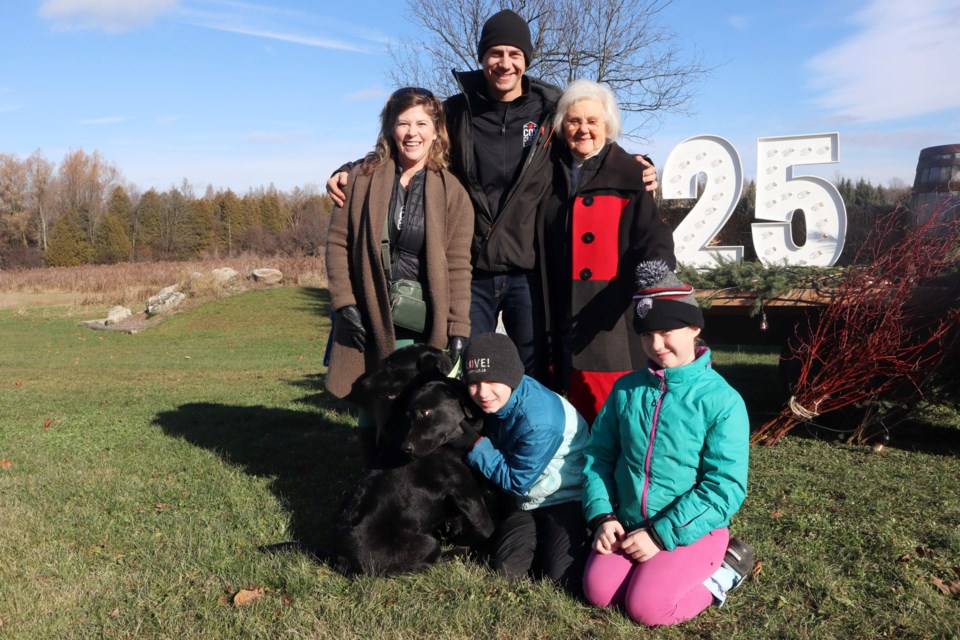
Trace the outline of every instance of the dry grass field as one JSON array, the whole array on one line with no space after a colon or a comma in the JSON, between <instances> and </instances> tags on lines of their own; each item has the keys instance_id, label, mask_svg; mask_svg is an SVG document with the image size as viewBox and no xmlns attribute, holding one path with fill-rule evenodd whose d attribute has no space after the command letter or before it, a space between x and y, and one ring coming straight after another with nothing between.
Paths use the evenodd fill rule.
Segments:
<instances>
[{"instance_id":1,"label":"dry grass field","mask_svg":"<svg viewBox=\"0 0 960 640\"><path fill-rule=\"evenodd\" d=\"M86 313L85 307L124 305L135 311L141 310L146 300L163 288L175 284L190 285L190 293L197 298L219 297L224 291L210 285L204 275L219 267L232 267L244 278L256 268L272 268L280 270L284 275L284 283L288 285L326 287L326 274L322 257L264 257L250 256L201 261L134 263L20 270L0 270L0 309L21 309L42 307L65 306L76 309L78 313Z\"/></svg>"}]
</instances>

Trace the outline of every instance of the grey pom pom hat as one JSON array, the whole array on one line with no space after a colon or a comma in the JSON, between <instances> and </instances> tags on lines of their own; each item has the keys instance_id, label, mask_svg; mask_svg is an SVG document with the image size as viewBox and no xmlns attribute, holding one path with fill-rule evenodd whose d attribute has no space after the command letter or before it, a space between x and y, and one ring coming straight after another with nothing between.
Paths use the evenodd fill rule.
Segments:
<instances>
[{"instance_id":1,"label":"grey pom pom hat","mask_svg":"<svg viewBox=\"0 0 960 640\"><path fill-rule=\"evenodd\" d=\"M634 327L638 333L669 330L690 326L704 327L704 317L694 295L694 290L692 286L682 283L662 260L641 262L636 269L637 289L632 298L636 301Z\"/></svg>"}]
</instances>

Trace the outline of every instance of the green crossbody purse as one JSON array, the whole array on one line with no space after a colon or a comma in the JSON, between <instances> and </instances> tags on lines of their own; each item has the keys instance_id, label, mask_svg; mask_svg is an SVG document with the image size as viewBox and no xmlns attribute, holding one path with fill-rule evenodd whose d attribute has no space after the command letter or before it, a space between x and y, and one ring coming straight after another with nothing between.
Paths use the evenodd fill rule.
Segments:
<instances>
[{"instance_id":1,"label":"green crossbody purse","mask_svg":"<svg viewBox=\"0 0 960 640\"><path fill-rule=\"evenodd\" d=\"M428 306L423 295L423 289L421 283L415 280L402 279L392 280L389 241L389 214L385 220L381 251L382 264L389 283L389 296L391 316L394 325L403 328L419 333L423 332L426 325Z\"/></svg>"}]
</instances>

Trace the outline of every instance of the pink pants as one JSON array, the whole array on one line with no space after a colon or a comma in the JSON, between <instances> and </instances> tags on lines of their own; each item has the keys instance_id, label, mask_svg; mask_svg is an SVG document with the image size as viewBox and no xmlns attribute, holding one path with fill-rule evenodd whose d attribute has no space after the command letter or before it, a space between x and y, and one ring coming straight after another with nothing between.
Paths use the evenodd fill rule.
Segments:
<instances>
[{"instance_id":1,"label":"pink pants","mask_svg":"<svg viewBox=\"0 0 960 640\"><path fill-rule=\"evenodd\" d=\"M622 553L600 554L594 551L589 555L584 574L584 593L588 601L597 607L624 606L629 616L635 621L648 626L676 624L693 618L713 603L713 596L702 583L719 569L724 557L730 534L726 527L713 531L690 545L677 547L672 551L661 551L648 561L639 563Z\"/></svg>"}]
</instances>

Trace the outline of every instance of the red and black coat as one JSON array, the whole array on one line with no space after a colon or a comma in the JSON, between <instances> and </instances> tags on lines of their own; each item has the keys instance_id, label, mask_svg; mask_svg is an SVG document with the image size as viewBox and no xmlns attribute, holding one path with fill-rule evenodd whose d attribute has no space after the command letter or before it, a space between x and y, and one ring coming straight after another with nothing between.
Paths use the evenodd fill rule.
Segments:
<instances>
[{"instance_id":1,"label":"red and black coat","mask_svg":"<svg viewBox=\"0 0 960 640\"><path fill-rule=\"evenodd\" d=\"M573 405L591 423L617 378L625 373L644 367L647 359L632 325L636 265L641 261L661 259L675 269L674 243L671 230L660 218L653 195L645 190L641 164L614 142L583 164L577 186L570 186L572 156L564 149L555 163L551 194L544 199L539 209L539 244L549 331L553 342L551 366Z\"/></svg>"}]
</instances>

